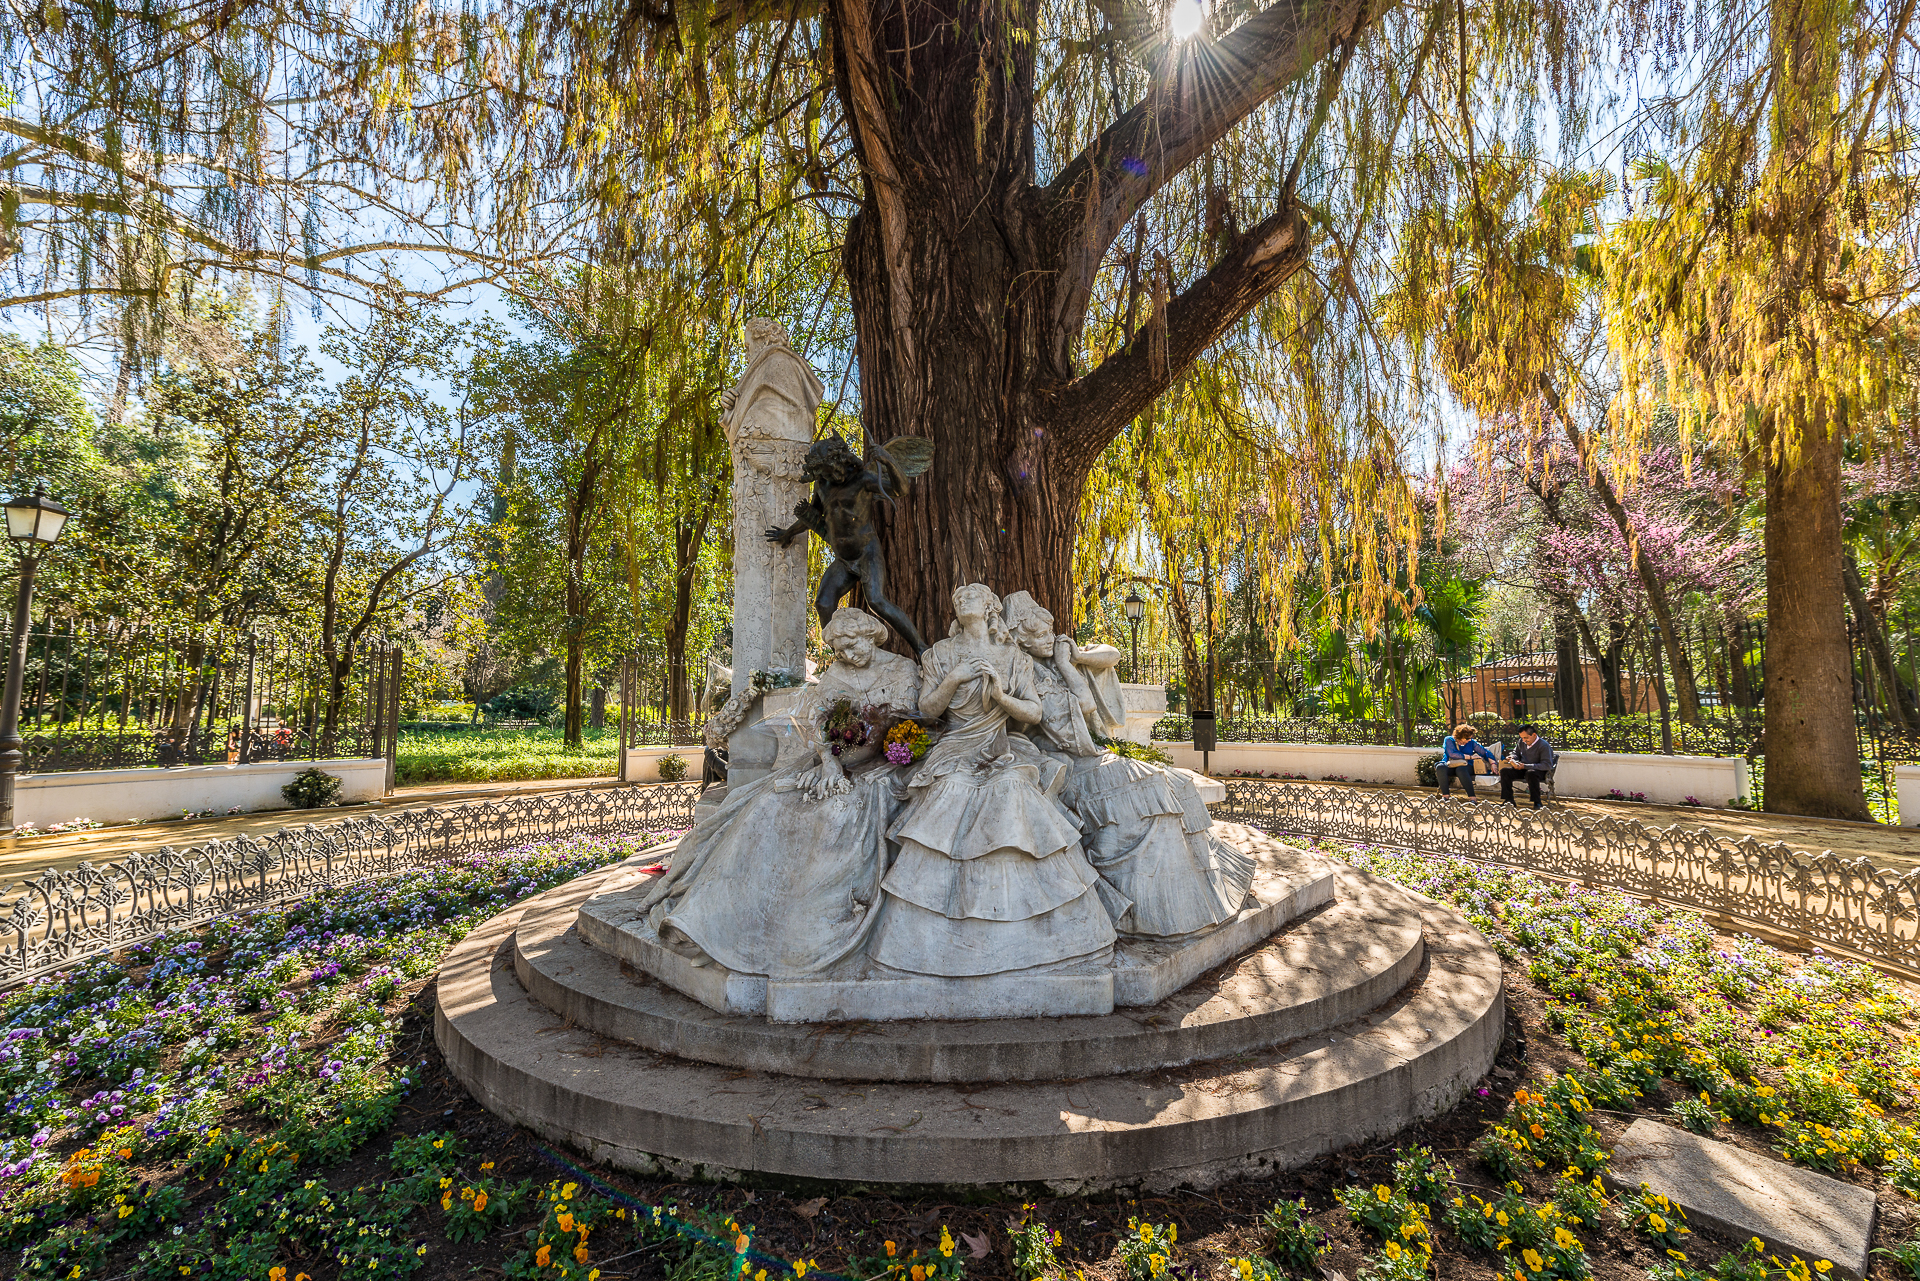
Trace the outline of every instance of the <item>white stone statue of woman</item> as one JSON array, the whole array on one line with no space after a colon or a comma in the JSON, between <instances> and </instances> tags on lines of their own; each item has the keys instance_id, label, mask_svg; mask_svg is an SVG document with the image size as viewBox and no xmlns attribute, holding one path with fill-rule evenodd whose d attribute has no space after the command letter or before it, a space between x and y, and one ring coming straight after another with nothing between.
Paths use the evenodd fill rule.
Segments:
<instances>
[{"instance_id":1,"label":"white stone statue of woman","mask_svg":"<svg viewBox=\"0 0 1920 1281\"><path fill-rule=\"evenodd\" d=\"M1018 644L1033 657L1042 716L1031 732L1042 747L1070 758L1072 773L1062 797L1081 822L1083 846L1091 863L1132 905L1116 925L1122 934L1169 939L1203 933L1231 920L1243 907L1256 865L1248 855L1211 835L1212 820L1190 777L1164 767L1110 753L1093 742L1087 717L1099 714L1091 683L1077 660L1080 652L1070 637L1055 634L1053 616L1026 591L1007 598L1004 616Z\"/></svg>"},{"instance_id":2,"label":"white stone statue of woman","mask_svg":"<svg viewBox=\"0 0 1920 1281\"><path fill-rule=\"evenodd\" d=\"M1075 822L1053 795L1066 777L1064 766L1039 754L1022 735L1008 733L1010 723L1030 724L1041 718L1032 659L1013 642L1002 621L999 599L983 584L966 584L954 590L952 633L922 654L919 708L923 715L947 714L946 729L907 780L909 799L889 833L899 849L882 885L884 897L868 954L882 966L915 974L960 977L1022 971L1110 953L1115 934L1103 884L1083 854Z\"/></svg>"},{"instance_id":3,"label":"white stone statue of woman","mask_svg":"<svg viewBox=\"0 0 1920 1281\"><path fill-rule=\"evenodd\" d=\"M683 838L668 870L642 903L650 923L664 943L704 964L713 960L738 973L786 977L815 973L859 950L873 924L871 909L887 864L887 827L897 805L894 767L884 758L882 734L893 721L913 714L920 678L912 660L878 649L888 630L878 619L858 608L842 608L824 632L837 659L810 690L803 718L814 750L779 772L729 791L724 801ZM874 731L865 743L827 742L824 722L843 701L854 714L866 713Z\"/></svg>"}]
</instances>

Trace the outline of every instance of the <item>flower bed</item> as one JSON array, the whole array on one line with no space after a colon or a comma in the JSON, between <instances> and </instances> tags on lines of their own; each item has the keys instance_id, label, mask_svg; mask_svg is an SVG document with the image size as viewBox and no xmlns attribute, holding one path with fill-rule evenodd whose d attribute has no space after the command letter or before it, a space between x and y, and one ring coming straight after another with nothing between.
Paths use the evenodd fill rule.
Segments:
<instances>
[{"instance_id":1,"label":"flower bed","mask_svg":"<svg viewBox=\"0 0 1920 1281\"><path fill-rule=\"evenodd\" d=\"M1817 1279L1823 1260L1774 1259L1742 1242L1708 1242L1671 1203L1601 1189L1613 1139L1636 1116L1650 1115L1876 1188L1883 1200L1881 1243L1897 1249L1920 1177L1913 1107L1920 1071L1915 1002L1871 969L1714 934L1696 915L1453 860L1327 849L1461 908L1507 960L1511 1019L1499 1065L1459 1108L1384 1145L1334 1154L1302 1170L1189 1195L951 1199L795 1188L779 1192L689 1186L584 1168L481 1111L448 1077L431 1042L430 974L453 940L517 900L644 847L651 837L579 838L517 848L320 895L296 908L241 916L83 967L0 997L0 1258L15 1275L73 1280L205 1277L279 1281L486 1275L559 1281L796 1281L815 1271L868 1281L960 1281L964 1274L1128 1281L1320 1279L1322 1267L1359 1281L1472 1278L1490 1281L1752 1281ZM1876 1276L1920 1275L1888 1256Z\"/></svg>"}]
</instances>

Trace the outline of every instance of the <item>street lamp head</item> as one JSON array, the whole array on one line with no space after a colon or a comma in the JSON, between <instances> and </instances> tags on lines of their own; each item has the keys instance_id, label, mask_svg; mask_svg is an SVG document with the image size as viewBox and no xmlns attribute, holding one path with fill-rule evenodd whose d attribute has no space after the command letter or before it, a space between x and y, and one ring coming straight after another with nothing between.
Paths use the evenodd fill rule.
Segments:
<instances>
[{"instance_id":1,"label":"street lamp head","mask_svg":"<svg viewBox=\"0 0 1920 1281\"><path fill-rule=\"evenodd\" d=\"M1137 586L1131 587L1123 603L1123 608L1125 616L1130 623L1136 624L1141 621L1144 615L1144 601L1137 590Z\"/></svg>"},{"instance_id":2,"label":"street lamp head","mask_svg":"<svg viewBox=\"0 0 1920 1281\"><path fill-rule=\"evenodd\" d=\"M46 496L42 487L37 485L32 495L12 498L5 505L8 536L16 544L50 546L61 536L70 513L61 503Z\"/></svg>"}]
</instances>

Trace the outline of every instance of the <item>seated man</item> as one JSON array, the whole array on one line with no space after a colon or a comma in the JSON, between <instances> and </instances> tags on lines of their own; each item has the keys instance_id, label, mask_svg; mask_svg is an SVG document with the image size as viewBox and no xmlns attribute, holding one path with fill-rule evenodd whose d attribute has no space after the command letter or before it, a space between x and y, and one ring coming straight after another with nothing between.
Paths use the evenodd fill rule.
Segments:
<instances>
[{"instance_id":1,"label":"seated man","mask_svg":"<svg viewBox=\"0 0 1920 1281\"><path fill-rule=\"evenodd\" d=\"M1535 726L1528 724L1519 727L1519 745L1512 756L1501 761L1501 800L1508 805L1515 804L1514 789L1518 776L1524 774L1533 809L1541 809L1541 785L1555 759L1550 743L1541 736Z\"/></svg>"}]
</instances>

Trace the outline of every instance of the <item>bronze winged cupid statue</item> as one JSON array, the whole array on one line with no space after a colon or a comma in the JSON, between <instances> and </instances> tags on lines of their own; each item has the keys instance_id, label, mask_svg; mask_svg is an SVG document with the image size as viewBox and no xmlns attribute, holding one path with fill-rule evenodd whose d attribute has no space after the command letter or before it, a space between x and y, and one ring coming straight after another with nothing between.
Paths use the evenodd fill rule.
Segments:
<instances>
[{"instance_id":1,"label":"bronze winged cupid statue","mask_svg":"<svg viewBox=\"0 0 1920 1281\"><path fill-rule=\"evenodd\" d=\"M768 528L766 538L784 548L811 530L832 548L836 560L825 570L815 601L822 627L830 622L842 598L858 583L864 588L869 608L907 641L917 659L928 645L906 614L887 596L885 567L873 521L876 498L891 501L911 479L927 471L933 455L933 442L914 436L897 437L883 445L868 434L871 462L860 459L840 436L830 435L810 446L801 475L813 485L810 499L793 508L797 519L793 526Z\"/></svg>"}]
</instances>

